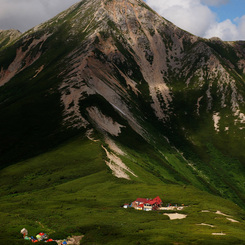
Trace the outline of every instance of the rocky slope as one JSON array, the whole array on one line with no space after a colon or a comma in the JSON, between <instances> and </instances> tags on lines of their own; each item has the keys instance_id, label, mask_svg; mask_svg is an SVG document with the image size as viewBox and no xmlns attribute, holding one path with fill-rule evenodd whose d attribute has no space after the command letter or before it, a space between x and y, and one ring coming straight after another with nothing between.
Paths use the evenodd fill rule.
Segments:
<instances>
[{"instance_id":1,"label":"rocky slope","mask_svg":"<svg viewBox=\"0 0 245 245\"><path fill-rule=\"evenodd\" d=\"M21 32L17 30L0 30L0 50L7 46L9 44L17 39L21 34Z\"/></svg>"},{"instance_id":2,"label":"rocky slope","mask_svg":"<svg viewBox=\"0 0 245 245\"><path fill-rule=\"evenodd\" d=\"M0 124L0 150L3 166L48 150L75 135L98 131L110 139L139 152L138 144L145 145L155 151L159 158L158 175L165 181L192 184L198 187L229 198L244 206L244 170L244 131L245 117L244 102L245 90L244 86L245 74L245 42L223 42L216 38L208 40L197 37L180 29L160 16L152 10L141 0L84 0L48 21L28 31L11 45L0 52L0 112L4 119ZM106 162L116 176L127 178L138 176L128 168L118 155L104 149L107 157ZM9 34L4 34L1 40L5 40Z\"/></svg>"}]
</instances>

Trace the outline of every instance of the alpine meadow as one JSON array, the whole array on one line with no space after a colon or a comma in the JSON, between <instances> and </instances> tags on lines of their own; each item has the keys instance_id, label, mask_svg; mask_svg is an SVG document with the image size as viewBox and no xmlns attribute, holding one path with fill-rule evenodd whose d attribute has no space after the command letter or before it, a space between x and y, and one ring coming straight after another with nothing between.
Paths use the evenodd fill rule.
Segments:
<instances>
[{"instance_id":1,"label":"alpine meadow","mask_svg":"<svg viewBox=\"0 0 245 245\"><path fill-rule=\"evenodd\" d=\"M4 245L27 245L33 242L20 232L25 227L31 237L42 231L54 240L47 244L67 244L123 245L127 244L182 245L237 245L245 244L245 62L245 41L225 42L217 38L205 39L184 31L159 15L141 0L82 0L62 13L24 33L14 30L0 30L0 232L0 243ZM146 198L154 210L149 212L137 210L144 205L133 208L131 202ZM162 203L160 208L153 205L155 197L160 197ZM171 219L177 214L184 218ZM46 244L44 240L36 244Z\"/></svg>"}]
</instances>

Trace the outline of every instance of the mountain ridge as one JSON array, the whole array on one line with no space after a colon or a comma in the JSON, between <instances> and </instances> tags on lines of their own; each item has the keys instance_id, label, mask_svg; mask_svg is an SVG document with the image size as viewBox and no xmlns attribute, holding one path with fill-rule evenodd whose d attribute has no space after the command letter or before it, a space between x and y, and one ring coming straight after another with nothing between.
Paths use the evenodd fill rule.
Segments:
<instances>
[{"instance_id":1,"label":"mountain ridge","mask_svg":"<svg viewBox=\"0 0 245 245\"><path fill-rule=\"evenodd\" d=\"M1 50L0 67L0 113L5 116L0 124L2 167L45 152L79 134L86 135L92 130L100 135L102 142L109 136L117 143L143 153L144 148L154 153L157 160L144 167L166 182L187 183L230 199L244 207L244 189L244 134L245 112L244 96L245 64L245 42L223 42L217 39L203 39L180 29L157 14L142 1L131 0L111 1L81 1L50 20L35 27L20 36ZM117 159L107 150L107 158ZM130 172L125 166L123 171ZM107 159L107 165L113 166Z\"/></svg>"},{"instance_id":2,"label":"mountain ridge","mask_svg":"<svg viewBox=\"0 0 245 245\"><path fill-rule=\"evenodd\" d=\"M214 131L209 127L203 125L203 131L210 132L208 137L202 135L204 142L208 142L210 137L219 142L220 127L223 117L221 111L231 107L228 117L234 118L234 127L238 128L235 124L239 124L241 131L245 116L240 107L244 107L244 100L237 86L243 86L244 74L242 70L245 56L242 50L244 42L222 42L216 39L208 40L200 38L183 31L150 10L142 1L82 1L48 21L26 32L17 43L12 46L12 61L4 66L8 69L1 67L0 85L6 84L14 78L21 75L26 69L30 69L29 81L36 80L48 71L47 81L54 76L51 71L56 70L54 81L62 81L58 87L50 88L45 92L47 97L53 93L58 95L63 108L62 123L58 126L62 132L67 128L71 130L77 130L89 128L94 124L99 130L103 125L99 122L107 120L110 127L103 126L103 131L109 130L118 122L110 123L110 113L106 116L104 108L99 108L94 100L104 101L104 106L118 116L125 119L130 127L150 144L169 144L169 140L182 151L186 152L180 141L187 142L190 148L195 148L199 151L206 151L207 146L202 144L199 139L195 140L193 133L198 127L191 124L190 119L198 125L202 125L202 120L212 124ZM222 134L228 134L231 126L225 123L222 127ZM227 58L231 52L234 62L229 62ZM159 132L153 136L152 130L155 126ZM235 156L241 158L240 146ZM162 135L163 140L159 143L158 134ZM230 134L233 141L239 136ZM92 105L84 109L82 103ZM19 48L14 55L15 45ZM239 143L243 145L242 137ZM57 68L50 69L53 66Z\"/></svg>"},{"instance_id":3,"label":"mountain ridge","mask_svg":"<svg viewBox=\"0 0 245 245\"><path fill-rule=\"evenodd\" d=\"M2 234L8 234L13 239L13 230L20 229L25 221L32 231L38 232L34 224L38 220L47 226L46 232L54 231L63 232L65 237L74 233L85 234L85 244L112 244L119 241L123 244L137 240L143 244L181 243L186 244L212 242L226 244L243 243L245 195L244 134L245 112L245 42L224 42L216 38L208 39L200 38L180 29L151 10L143 1L129 0L94 0L79 2L50 20L33 28L1 46L9 34L0 37L0 115L0 153L1 207L5 222ZM118 210L118 206L145 195L163 195L167 203L186 203L189 207L185 210L189 217L181 223L181 229L155 213L148 215ZM216 211L220 210L239 221L234 225L215 216ZM210 237L211 231L205 229L221 229L232 235L221 238ZM23 218L8 219L11 206ZM61 219L72 220L74 224L63 224L56 224ZM152 228L158 223L170 229L156 230ZM201 227L196 225L211 222L215 227ZM123 222L136 229L130 230L122 227ZM120 224L112 216L112 212L120 216ZM203 210L211 210L204 218ZM150 220L151 228L147 225L144 219ZM170 234L178 229L175 238ZM142 236L147 229L149 235Z\"/></svg>"}]
</instances>

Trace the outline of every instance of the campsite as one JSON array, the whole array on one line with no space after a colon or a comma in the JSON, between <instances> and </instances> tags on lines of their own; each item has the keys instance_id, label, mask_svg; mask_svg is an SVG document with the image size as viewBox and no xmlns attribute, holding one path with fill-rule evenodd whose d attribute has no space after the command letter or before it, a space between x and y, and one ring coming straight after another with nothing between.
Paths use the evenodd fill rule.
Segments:
<instances>
[{"instance_id":1,"label":"campsite","mask_svg":"<svg viewBox=\"0 0 245 245\"><path fill-rule=\"evenodd\" d=\"M70 235L68 238L59 240L54 240L51 238L45 233L41 232L37 234L35 235L37 236L28 236L28 230L25 228L24 228L19 232L23 235L23 239L27 241L29 241L33 243L38 243L40 242L49 243L50 245L54 244L61 245L79 245L83 237L84 236L74 236L70 237Z\"/></svg>"}]
</instances>

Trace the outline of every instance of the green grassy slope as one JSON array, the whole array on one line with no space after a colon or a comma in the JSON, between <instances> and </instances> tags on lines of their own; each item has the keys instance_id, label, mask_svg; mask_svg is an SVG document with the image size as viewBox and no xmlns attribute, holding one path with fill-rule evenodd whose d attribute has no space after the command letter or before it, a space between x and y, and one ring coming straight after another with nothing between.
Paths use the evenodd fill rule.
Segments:
<instances>
[{"instance_id":1,"label":"green grassy slope","mask_svg":"<svg viewBox=\"0 0 245 245\"><path fill-rule=\"evenodd\" d=\"M166 184L134 163L130 166L139 177L131 181L115 178L104 162L106 155L101 146L101 142L92 142L83 137L79 137L52 151L9 167L1 171L0 178L1 189L0 206L1 213L0 238L2 244L30 244L21 238L19 233L21 228L26 227L31 235L41 231L47 232L51 237L61 239L71 235L85 235L82 244L182 244L245 244L244 230L245 226L245 213L237 206L229 201L198 190L188 185L174 184ZM189 207L180 212L188 215L186 219L180 220L170 220L160 212L144 212L120 208L124 203L133 201L138 197L154 197L159 195L164 203L185 204ZM230 216L240 223L233 223L224 216L214 213L218 210ZM211 236L215 233L224 232L227 236ZM201 223L210 224L216 227L200 226ZM209 210L209 213L203 213L202 210Z\"/></svg>"},{"instance_id":2,"label":"green grassy slope","mask_svg":"<svg viewBox=\"0 0 245 245\"><path fill-rule=\"evenodd\" d=\"M245 212L231 201L245 208L244 147L244 128L241 122L233 123L237 118L231 112L231 102L221 109L219 89L215 80L210 91L213 101L211 110L207 110L208 104L207 91L210 81L205 77L204 86L199 88L199 76L194 74L202 57L208 60L205 48L209 47L235 80L240 95L244 98L244 72L237 67L231 72L226 60L237 63L239 59L233 48L201 40L193 45L184 34L182 67L178 72L171 68L171 61L167 62L168 70L163 74L168 82L172 98L169 121L163 122L158 120L152 107L153 102L148 84L144 79L140 65L122 29L104 15L102 20L96 21L97 6L96 1L87 9L82 6L91 1L83 1L75 7L37 28L30 30L11 46L1 50L3 43L10 42L0 38L0 68L6 70L15 58L17 49L27 50L30 44L47 34L51 34L46 41L33 46L20 63L24 65L40 51L42 54L36 62L22 70L0 89L0 228L0 244L30 244L22 239L19 232L25 226L31 234L42 231L47 232L52 238L64 238L71 234L76 235L84 234L83 244L245 244L244 230L245 226ZM138 177L130 175L131 181L115 178L105 163L106 154L101 145L110 149L97 131L98 142L89 141L84 135L85 129L68 129L64 123L64 105L61 100L62 92L59 88L64 80L68 80L67 87L78 90L76 96L82 91L79 106L80 114L90 123L86 129L98 129L98 125L88 115L87 108L94 106L107 117L124 126L119 137L110 136L127 154L119 157ZM190 206L182 212L188 215L184 220L171 221L160 212L140 212L130 209L124 210L120 206L139 197L154 197L159 195L165 203L184 204ZM130 112L138 127L142 129L142 137L133 130L129 118L125 117L113 107L110 93L101 95L99 90L93 89L93 82L109 85L117 94ZM115 84L102 76L96 77L97 70L88 70L83 77L74 78L84 60L79 56L87 53L90 61L87 66L91 66L93 59L111 68L108 73L115 79ZM166 31L160 32L169 52L174 50L173 29L166 27ZM213 118L214 112L220 112L219 132L215 131ZM135 83L139 93L133 92L121 72ZM107 43L118 50L111 54L106 54L104 44ZM226 95L228 102L235 94L229 84ZM95 94L87 94L80 88L88 84ZM224 216L215 213L218 209L239 222L232 222ZM197 99L204 96L200 103L200 116L197 115ZM226 236L212 236L212 233L226 232ZM98 29L103 41L93 35ZM165 107L163 99L159 94L160 106ZM240 110L244 112L244 103L240 102ZM196 53L198 44L204 49ZM150 66L154 57L149 56L148 60ZM186 87L186 80L191 77L190 84ZM243 49L244 44L240 43L237 48ZM214 226L202 226L202 223ZM69 106L74 106L74 99ZM41 66L42 71L36 75Z\"/></svg>"}]
</instances>

